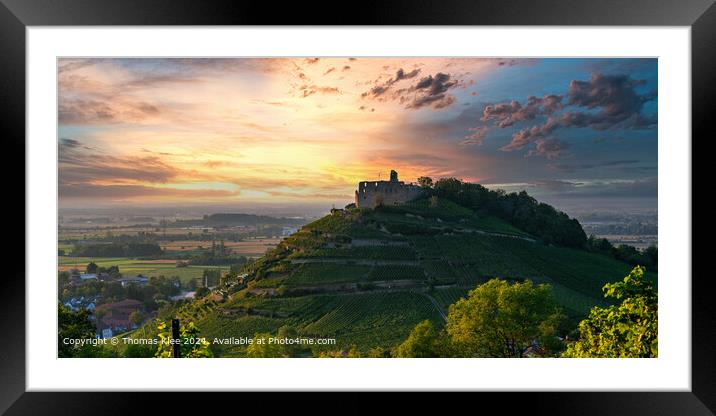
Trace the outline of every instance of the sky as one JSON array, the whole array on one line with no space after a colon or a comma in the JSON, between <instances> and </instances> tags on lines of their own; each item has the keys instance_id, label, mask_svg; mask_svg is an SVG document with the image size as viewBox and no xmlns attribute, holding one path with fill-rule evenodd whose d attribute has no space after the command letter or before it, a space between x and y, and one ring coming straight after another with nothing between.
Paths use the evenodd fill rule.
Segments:
<instances>
[{"instance_id":1,"label":"sky","mask_svg":"<svg viewBox=\"0 0 716 416\"><path fill-rule=\"evenodd\" d=\"M526 190L532 195L565 210L586 209L657 211L657 59L584 59L307 57L303 58L196 58L58 59L58 158L60 207L220 205L240 209L264 206L342 206L352 201L358 181L386 179L394 168L402 181L411 182L421 176L454 177L509 191Z\"/></svg>"}]
</instances>

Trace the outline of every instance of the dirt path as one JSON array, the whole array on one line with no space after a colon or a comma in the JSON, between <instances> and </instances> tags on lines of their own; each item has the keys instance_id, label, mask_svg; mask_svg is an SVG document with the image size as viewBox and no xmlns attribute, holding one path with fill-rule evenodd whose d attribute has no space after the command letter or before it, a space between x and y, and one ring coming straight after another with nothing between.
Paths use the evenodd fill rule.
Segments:
<instances>
[{"instance_id":1,"label":"dirt path","mask_svg":"<svg viewBox=\"0 0 716 416\"><path fill-rule=\"evenodd\" d=\"M436 299L427 293L421 292L421 294L428 298L435 307L444 321L447 322L447 317L438 303Z\"/></svg>"}]
</instances>

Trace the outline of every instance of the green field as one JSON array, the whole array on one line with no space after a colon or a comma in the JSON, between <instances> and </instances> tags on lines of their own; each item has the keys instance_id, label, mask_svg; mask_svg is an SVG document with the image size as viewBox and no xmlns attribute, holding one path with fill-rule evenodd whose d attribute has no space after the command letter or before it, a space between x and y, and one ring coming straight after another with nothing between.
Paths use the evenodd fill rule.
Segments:
<instances>
[{"instance_id":1,"label":"green field","mask_svg":"<svg viewBox=\"0 0 716 416\"><path fill-rule=\"evenodd\" d=\"M201 278L205 269L220 269L224 271L228 270L228 266L198 265L194 265L183 267L176 267L176 261L169 261L159 262L159 261L125 258L93 257L75 257L63 256L58 258L58 262L60 270L67 270L71 268L76 268L83 272L89 262L93 262L102 267L118 266L121 273L125 276L134 276L140 274L149 277L162 275L166 277L178 277L184 283L196 278Z\"/></svg>"}]
</instances>

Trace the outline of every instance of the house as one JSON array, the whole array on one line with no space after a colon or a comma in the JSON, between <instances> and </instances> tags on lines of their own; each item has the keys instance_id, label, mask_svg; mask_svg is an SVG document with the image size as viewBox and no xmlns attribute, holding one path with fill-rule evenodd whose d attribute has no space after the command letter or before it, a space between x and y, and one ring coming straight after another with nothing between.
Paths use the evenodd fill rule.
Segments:
<instances>
[{"instance_id":1,"label":"house","mask_svg":"<svg viewBox=\"0 0 716 416\"><path fill-rule=\"evenodd\" d=\"M124 288L125 287L130 284L137 284L141 285L146 284L149 282L149 278L145 277L141 275L136 275L138 276L123 278L118 280L121 284Z\"/></svg>"},{"instance_id":2,"label":"house","mask_svg":"<svg viewBox=\"0 0 716 416\"><path fill-rule=\"evenodd\" d=\"M98 337L101 338L107 339L108 338L112 338L113 334L113 332L111 328L105 328L100 331L98 331Z\"/></svg>"},{"instance_id":3,"label":"house","mask_svg":"<svg viewBox=\"0 0 716 416\"><path fill-rule=\"evenodd\" d=\"M133 312L142 310L143 306L142 302L132 299L124 299L123 301L100 305L95 308L95 316L101 316L97 318L97 326L98 332L109 329L115 334L121 332L137 328L128 318Z\"/></svg>"},{"instance_id":4,"label":"house","mask_svg":"<svg viewBox=\"0 0 716 416\"><path fill-rule=\"evenodd\" d=\"M244 274L239 274L237 277L237 282L240 284L245 284L249 276L249 273L242 273Z\"/></svg>"},{"instance_id":5,"label":"house","mask_svg":"<svg viewBox=\"0 0 716 416\"><path fill-rule=\"evenodd\" d=\"M98 278L97 274L91 273L80 274L80 280L83 281L94 280L98 280Z\"/></svg>"}]
</instances>

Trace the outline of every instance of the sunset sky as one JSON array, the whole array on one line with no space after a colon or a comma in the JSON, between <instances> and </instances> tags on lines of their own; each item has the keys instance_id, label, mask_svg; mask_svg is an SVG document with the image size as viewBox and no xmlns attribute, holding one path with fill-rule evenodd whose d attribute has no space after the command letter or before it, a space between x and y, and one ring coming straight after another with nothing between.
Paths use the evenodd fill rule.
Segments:
<instances>
[{"instance_id":1,"label":"sunset sky","mask_svg":"<svg viewBox=\"0 0 716 416\"><path fill-rule=\"evenodd\" d=\"M553 59L347 58L137 59L62 59L58 60L59 104L59 194L61 207L133 205L234 204L238 207L266 204L344 205L351 202L358 180L386 179L391 168L398 171L402 181L415 181L418 176L455 177L509 190L525 189L537 197L560 206L600 205L613 210L625 206L656 210L657 180L657 59Z\"/></svg>"}]
</instances>

